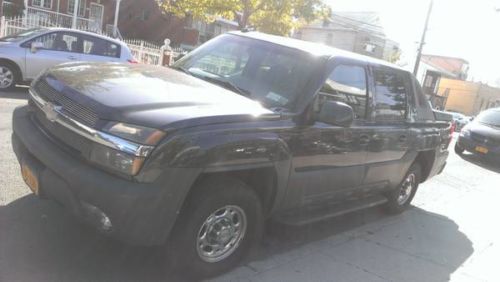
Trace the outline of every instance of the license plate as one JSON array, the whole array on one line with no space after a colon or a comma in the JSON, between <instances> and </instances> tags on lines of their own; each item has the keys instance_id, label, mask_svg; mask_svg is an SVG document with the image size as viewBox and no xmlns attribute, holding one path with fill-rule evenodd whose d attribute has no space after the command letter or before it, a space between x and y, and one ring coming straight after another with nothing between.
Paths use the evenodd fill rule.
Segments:
<instances>
[{"instance_id":1,"label":"license plate","mask_svg":"<svg viewBox=\"0 0 500 282\"><path fill-rule=\"evenodd\" d=\"M23 179L28 186L35 195L39 195L39 181L38 177L33 168L31 168L28 164L24 163L21 166L21 170Z\"/></svg>"},{"instance_id":2,"label":"license plate","mask_svg":"<svg viewBox=\"0 0 500 282\"><path fill-rule=\"evenodd\" d=\"M480 146L476 146L475 149L475 151L485 154L488 153L488 149L484 147Z\"/></svg>"}]
</instances>

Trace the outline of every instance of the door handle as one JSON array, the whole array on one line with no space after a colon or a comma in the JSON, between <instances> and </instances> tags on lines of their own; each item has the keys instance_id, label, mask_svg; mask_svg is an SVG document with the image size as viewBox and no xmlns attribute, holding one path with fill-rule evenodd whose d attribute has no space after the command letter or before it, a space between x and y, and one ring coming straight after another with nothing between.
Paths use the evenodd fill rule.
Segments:
<instances>
[{"instance_id":1,"label":"door handle","mask_svg":"<svg viewBox=\"0 0 500 282\"><path fill-rule=\"evenodd\" d=\"M359 144L362 145L367 145L369 143L370 139L371 138L367 135L361 135L359 138Z\"/></svg>"},{"instance_id":2,"label":"door handle","mask_svg":"<svg viewBox=\"0 0 500 282\"><path fill-rule=\"evenodd\" d=\"M407 140L407 136L405 135L401 135L398 140L400 143L405 143Z\"/></svg>"}]
</instances>

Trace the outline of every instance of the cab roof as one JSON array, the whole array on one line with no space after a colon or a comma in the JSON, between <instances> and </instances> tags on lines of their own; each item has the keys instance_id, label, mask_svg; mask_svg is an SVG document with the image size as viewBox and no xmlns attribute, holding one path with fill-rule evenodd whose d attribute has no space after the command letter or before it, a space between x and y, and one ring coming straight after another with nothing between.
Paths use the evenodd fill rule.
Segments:
<instances>
[{"instance_id":1,"label":"cab roof","mask_svg":"<svg viewBox=\"0 0 500 282\"><path fill-rule=\"evenodd\" d=\"M365 62L376 65L381 65L400 70L407 72L407 70L386 61L355 53L347 51L321 44L292 38L273 35L252 31L249 32L239 31L228 32L234 35L250 38L284 46L289 48L293 48L316 56L335 57L341 57Z\"/></svg>"}]
</instances>

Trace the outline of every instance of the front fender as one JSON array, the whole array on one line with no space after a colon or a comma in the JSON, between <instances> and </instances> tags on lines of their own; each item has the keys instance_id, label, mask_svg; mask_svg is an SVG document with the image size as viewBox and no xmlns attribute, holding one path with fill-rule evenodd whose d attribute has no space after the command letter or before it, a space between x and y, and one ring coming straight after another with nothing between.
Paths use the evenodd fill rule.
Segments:
<instances>
[{"instance_id":1,"label":"front fender","mask_svg":"<svg viewBox=\"0 0 500 282\"><path fill-rule=\"evenodd\" d=\"M276 178L276 192L271 211L280 203L285 194L291 163L290 152L287 143L275 132L223 132L219 131L201 133L187 134L174 136L159 146L145 165L145 170L138 176L146 180L160 176L165 168L194 168L199 172L198 176L203 173L224 172L262 168L272 169ZM190 187L181 188L187 192Z\"/></svg>"}]
</instances>

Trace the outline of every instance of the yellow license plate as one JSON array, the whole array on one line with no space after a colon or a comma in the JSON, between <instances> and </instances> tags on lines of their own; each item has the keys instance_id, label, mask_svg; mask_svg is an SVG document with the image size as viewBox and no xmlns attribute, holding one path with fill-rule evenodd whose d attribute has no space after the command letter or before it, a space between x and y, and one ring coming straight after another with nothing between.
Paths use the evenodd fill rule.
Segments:
<instances>
[{"instance_id":1,"label":"yellow license plate","mask_svg":"<svg viewBox=\"0 0 500 282\"><path fill-rule=\"evenodd\" d=\"M475 149L475 151L485 154L488 153L488 149L484 147L480 146L476 146Z\"/></svg>"},{"instance_id":2,"label":"yellow license plate","mask_svg":"<svg viewBox=\"0 0 500 282\"><path fill-rule=\"evenodd\" d=\"M23 179L25 182L35 195L39 195L39 181L37 176L33 170L34 169L30 168L27 164L22 164L21 166L21 170Z\"/></svg>"}]
</instances>

